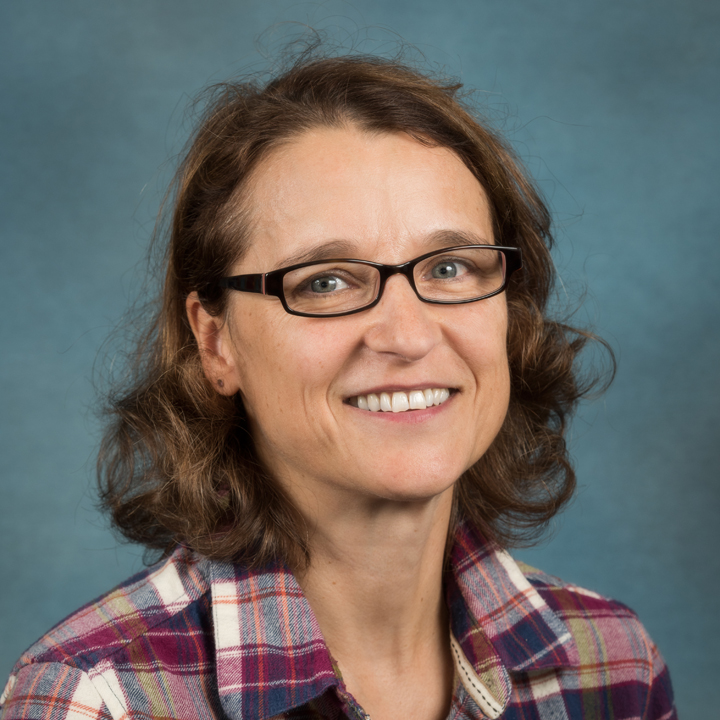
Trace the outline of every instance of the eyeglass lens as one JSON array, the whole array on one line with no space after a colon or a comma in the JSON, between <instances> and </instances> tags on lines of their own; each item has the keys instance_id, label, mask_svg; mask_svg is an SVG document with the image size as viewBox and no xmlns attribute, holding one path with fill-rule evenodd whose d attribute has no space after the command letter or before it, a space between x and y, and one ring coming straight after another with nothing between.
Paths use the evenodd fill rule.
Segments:
<instances>
[{"instance_id":1,"label":"eyeglass lens","mask_svg":"<svg viewBox=\"0 0 720 720\"><path fill-rule=\"evenodd\" d=\"M318 262L289 272L283 277L283 290L288 307L295 311L320 315L346 312L367 306L377 299L381 278L379 270L371 265L356 261ZM504 257L502 252L488 248L461 248L447 252L441 251L420 261L414 268L413 275L418 294L425 300L444 302L462 302L490 295L502 287L504 280Z\"/></svg>"}]
</instances>

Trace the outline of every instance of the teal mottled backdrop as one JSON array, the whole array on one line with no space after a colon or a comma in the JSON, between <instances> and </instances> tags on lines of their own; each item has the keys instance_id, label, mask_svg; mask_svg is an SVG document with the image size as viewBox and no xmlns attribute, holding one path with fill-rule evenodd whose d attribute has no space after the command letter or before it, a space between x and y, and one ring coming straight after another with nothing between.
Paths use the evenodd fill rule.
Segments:
<instances>
[{"instance_id":1,"label":"teal mottled backdrop","mask_svg":"<svg viewBox=\"0 0 720 720\"><path fill-rule=\"evenodd\" d=\"M203 85L262 68L303 23L326 32L329 41L368 52L393 53L399 38L415 46L414 53L480 91L477 98L512 141L554 209L558 242L555 259L570 300L589 289L578 319L593 324L611 343L620 360L616 383L602 400L585 406L572 431L571 445L579 473L580 493L547 544L519 556L548 571L626 602L638 612L671 666L682 719L705 720L718 714L720 687L713 670L720 635L718 542L720 413L718 362L720 358L720 178L720 3L703 0L381 0L311 3L284 0L142 0L107 1L7 0L0 4L0 272L2 401L0 419L0 674L6 675L19 654L57 620L143 566L140 549L118 545L94 507L93 476L98 429L93 413L93 367L102 344L142 285L145 251L165 184L188 131L184 108Z\"/></svg>"}]
</instances>

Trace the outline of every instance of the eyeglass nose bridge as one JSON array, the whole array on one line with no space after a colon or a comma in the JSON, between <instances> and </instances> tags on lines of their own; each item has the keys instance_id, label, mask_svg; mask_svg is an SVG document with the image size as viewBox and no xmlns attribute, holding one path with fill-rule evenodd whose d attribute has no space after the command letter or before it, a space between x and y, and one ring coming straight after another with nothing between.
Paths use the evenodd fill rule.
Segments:
<instances>
[{"instance_id":1,"label":"eyeglass nose bridge","mask_svg":"<svg viewBox=\"0 0 720 720\"><path fill-rule=\"evenodd\" d=\"M383 296L385 289L386 283L393 275L403 275L419 300L425 302L425 300L420 294L416 285L414 275L414 270L417 260L413 260L397 265L391 265L376 263L372 264L378 270L379 276L377 295L371 306L378 304Z\"/></svg>"}]
</instances>

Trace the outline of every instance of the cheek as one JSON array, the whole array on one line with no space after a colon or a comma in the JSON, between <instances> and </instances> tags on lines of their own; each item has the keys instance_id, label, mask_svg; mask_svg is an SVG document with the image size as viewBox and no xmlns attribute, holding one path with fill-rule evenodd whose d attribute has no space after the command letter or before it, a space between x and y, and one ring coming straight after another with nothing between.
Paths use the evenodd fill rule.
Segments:
<instances>
[{"instance_id":1,"label":"cheek","mask_svg":"<svg viewBox=\"0 0 720 720\"><path fill-rule=\"evenodd\" d=\"M488 423L499 430L508 408L510 392L510 378L507 348L507 310L503 297L501 302L484 301L489 304L475 315L467 318L463 333L463 355L476 383L476 412L480 422L484 424Z\"/></svg>"},{"instance_id":2,"label":"cheek","mask_svg":"<svg viewBox=\"0 0 720 720\"><path fill-rule=\"evenodd\" d=\"M482 364L477 367L475 373L477 388L478 417L483 424L487 423L490 428L495 428L495 432L499 431L508 409L510 394L510 378L506 347L499 344L491 348L484 347L486 352Z\"/></svg>"},{"instance_id":3,"label":"cheek","mask_svg":"<svg viewBox=\"0 0 720 720\"><path fill-rule=\"evenodd\" d=\"M509 403L510 389L510 376L507 345L507 333L508 329L507 308L503 295L502 301L499 305L495 330L489 342L488 361L492 368L492 372L495 377L495 393L497 397L497 401L502 410L502 417L504 418Z\"/></svg>"},{"instance_id":4,"label":"cheek","mask_svg":"<svg viewBox=\"0 0 720 720\"><path fill-rule=\"evenodd\" d=\"M470 367L507 373L508 364L507 349L507 333L508 325L507 310L503 295L473 304L467 305L468 313L460 320L456 335L465 349L463 353Z\"/></svg>"},{"instance_id":5,"label":"cheek","mask_svg":"<svg viewBox=\"0 0 720 720\"><path fill-rule=\"evenodd\" d=\"M242 332L236 333L234 345L240 384L248 413L264 425L263 417L270 418L275 422L283 423L283 419L292 418L297 421L299 415L307 415L311 421L320 418L322 414L317 406L324 402L333 379L337 374L346 355L347 334L333 333L326 320L324 326L305 319L293 317L283 312L283 317L273 316L260 323L254 318L246 318Z\"/></svg>"},{"instance_id":6,"label":"cheek","mask_svg":"<svg viewBox=\"0 0 720 720\"><path fill-rule=\"evenodd\" d=\"M236 345L241 378L241 390L257 452L274 474L281 478L291 468L304 468L303 472L311 472L341 442L330 400L334 381L342 369L342 359L348 356L347 343L330 333L327 321L324 328L315 328L310 324L292 322L292 315L290 321L266 325L266 333L250 341Z\"/></svg>"},{"instance_id":7,"label":"cheek","mask_svg":"<svg viewBox=\"0 0 720 720\"><path fill-rule=\"evenodd\" d=\"M230 341L236 368L237 380L249 418L256 419L262 416L268 408L277 406L283 393L282 384L288 362L283 344L280 340L282 336L281 328L282 322L272 322L272 318L266 317L266 313L247 311L233 315L230 326Z\"/></svg>"}]
</instances>

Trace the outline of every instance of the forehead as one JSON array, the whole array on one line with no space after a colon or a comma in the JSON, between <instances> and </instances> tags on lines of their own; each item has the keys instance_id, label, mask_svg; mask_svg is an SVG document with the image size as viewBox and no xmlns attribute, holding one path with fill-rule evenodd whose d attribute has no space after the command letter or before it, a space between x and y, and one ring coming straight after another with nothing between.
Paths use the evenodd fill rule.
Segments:
<instances>
[{"instance_id":1,"label":"forehead","mask_svg":"<svg viewBox=\"0 0 720 720\"><path fill-rule=\"evenodd\" d=\"M491 215L487 198L479 182L456 154L446 148L426 146L404 134L372 134L352 127L312 129L272 152L255 170L250 180L246 197L251 229L249 250L238 267L243 271L258 272L289 264L314 250L328 248L329 255L360 258L397 263L434 249L431 244L452 244L453 233L487 243L493 242Z\"/></svg>"}]
</instances>

